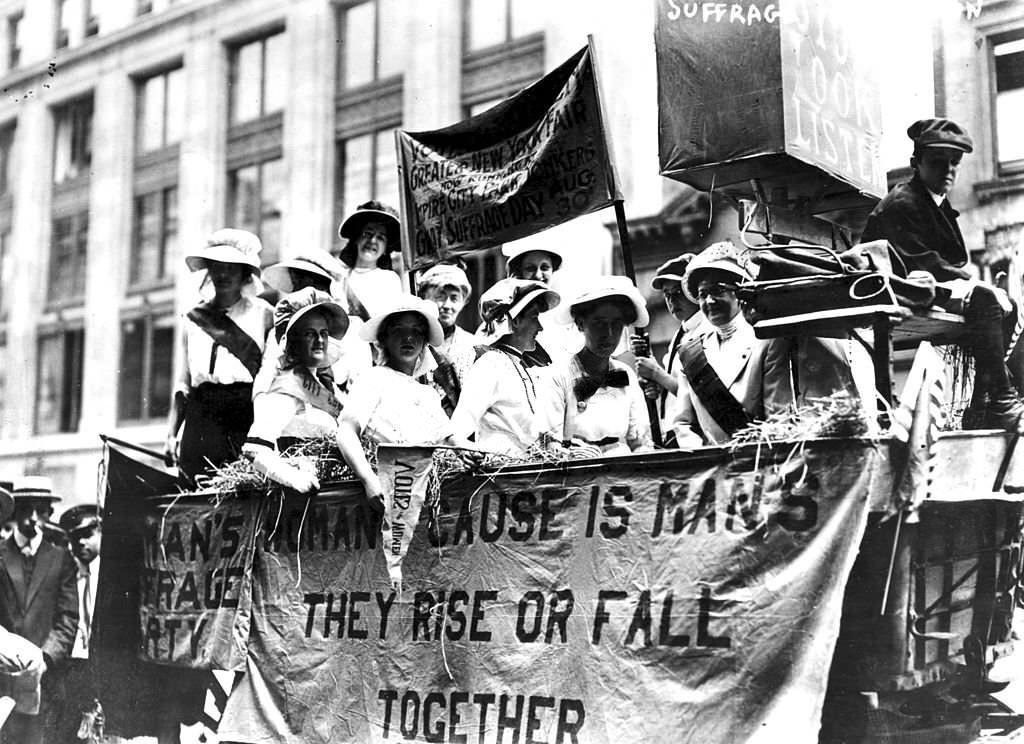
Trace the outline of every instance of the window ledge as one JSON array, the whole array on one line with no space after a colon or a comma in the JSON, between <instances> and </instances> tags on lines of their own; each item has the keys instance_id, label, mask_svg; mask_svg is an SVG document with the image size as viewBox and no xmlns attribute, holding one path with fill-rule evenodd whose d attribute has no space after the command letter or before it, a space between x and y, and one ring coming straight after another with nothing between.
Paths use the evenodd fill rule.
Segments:
<instances>
[{"instance_id":1,"label":"window ledge","mask_svg":"<svg viewBox=\"0 0 1024 744\"><path fill-rule=\"evenodd\" d=\"M999 197L1020 194L1024 193L1024 172L1021 172L986 181L980 181L974 184L974 193L980 202L985 203Z\"/></svg>"}]
</instances>

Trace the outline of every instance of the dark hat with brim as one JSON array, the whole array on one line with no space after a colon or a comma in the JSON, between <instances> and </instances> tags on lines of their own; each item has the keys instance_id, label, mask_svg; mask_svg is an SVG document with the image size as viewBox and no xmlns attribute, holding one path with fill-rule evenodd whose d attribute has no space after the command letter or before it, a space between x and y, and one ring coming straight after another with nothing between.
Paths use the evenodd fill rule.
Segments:
<instances>
[{"instance_id":1,"label":"dark hat with brim","mask_svg":"<svg viewBox=\"0 0 1024 744\"><path fill-rule=\"evenodd\" d=\"M972 140L963 127L950 119L940 118L930 118L916 121L907 130L908 137L913 140L917 149L926 147L951 149L970 154L973 150L973 144Z\"/></svg>"},{"instance_id":2,"label":"dark hat with brim","mask_svg":"<svg viewBox=\"0 0 1024 744\"><path fill-rule=\"evenodd\" d=\"M101 524L98 507L94 504L84 504L72 507L66 510L61 516L58 523L63 530L70 535L76 532L97 527Z\"/></svg>"},{"instance_id":3,"label":"dark hat with brim","mask_svg":"<svg viewBox=\"0 0 1024 744\"><path fill-rule=\"evenodd\" d=\"M389 249L395 249L400 239L400 224L398 212L390 206L376 200L372 200L358 206L355 212L348 216L341 224L338 231L340 237L352 240L358 237L366 223L370 221L381 221L387 226Z\"/></svg>"},{"instance_id":4,"label":"dark hat with brim","mask_svg":"<svg viewBox=\"0 0 1024 744\"><path fill-rule=\"evenodd\" d=\"M686 253L670 260L659 266L651 283L653 288L660 290L669 282L682 282L686 273L687 268L690 262L695 258L695 254L690 253Z\"/></svg>"}]
</instances>

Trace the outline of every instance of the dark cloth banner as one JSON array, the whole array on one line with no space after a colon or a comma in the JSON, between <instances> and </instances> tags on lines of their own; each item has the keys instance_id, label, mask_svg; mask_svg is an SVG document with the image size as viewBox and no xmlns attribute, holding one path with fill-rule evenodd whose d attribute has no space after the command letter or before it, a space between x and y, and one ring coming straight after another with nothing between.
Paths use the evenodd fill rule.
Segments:
<instances>
[{"instance_id":1,"label":"dark cloth banner","mask_svg":"<svg viewBox=\"0 0 1024 744\"><path fill-rule=\"evenodd\" d=\"M175 475L131 457L109 443L106 448L107 489L102 511L103 533L96 602L90 648L89 671L97 697L103 705L107 732L129 737L155 733L158 714L169 696L185 696L186 671L147 663L140 659L141 637L139 626L140 576L143 563L145 525L152 512L150 497L177 491L177 479Z\"/></svg>"},{"instance_id":2,"label":"dark cloth banner","mask_svg":"<svg viewBox=\"0 0 1024 744\"><path fill-rule=\"evenodd\" d=\"M157 506L147 520L139 618L143 657L151 661L201 669L242 670L246 658L252 605L252 575L258 517L264 499L232 497L228 495L215 508L201 496L177 503L171 501Z\"/></svg>"},{"instance_id":3,"label":"dark cloth banner","mask_svg":"<svg viewBox=\"0 0 1024 744\"><path fill-rule=\"evenodd\" d=\"M267 508L254 573L252 633L246 674L229 698L219 732L222 739L241 742L528 741L551 743L645 741L713 742L815 741L846 581L865 528L871 483L884 456L869 443L838 439L752 452L634 456L552 467L516 468L494 475L445 481L440 504L426 504L403 563L404 592L393 592L382 548L380 525L358 490L325 491L312 499L292 497L279 509Z\"/></svg>"},{"instance_id":4,"label":"dark cloth banner","mask_svg":"<svg viewBox=\"0 0 1024 744\"><path fill-rule=\"evenodd\" d=\"M447 257L484 249L521 238L610 205L619 196L604 131L592 51L589 45L532 86L485 112L441 130L418 132L396 131L405 229L408 239L406 263L413 268L423 268Z\"/></svg>"}]
</instances>

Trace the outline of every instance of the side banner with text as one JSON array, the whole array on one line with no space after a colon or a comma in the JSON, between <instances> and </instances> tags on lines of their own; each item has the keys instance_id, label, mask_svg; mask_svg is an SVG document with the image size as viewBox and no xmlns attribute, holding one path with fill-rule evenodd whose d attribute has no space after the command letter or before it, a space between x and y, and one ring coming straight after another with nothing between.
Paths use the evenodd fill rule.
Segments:
<instances>
[{"instance_id":1,"label":"side banner with text","mask_svg":"<svg viewBox=\"0 0 1024 744\"><path fill-rule=\"evenodd\" d=\"M799 455L721 458L686 455L617 458L595 465L532 470L445 482L441 504L426 506L403 564L404 593L393 592L387 575L378 525L359 493L336 493L288 502L273 527L265 526L254 579L254 613L248 672L229 699L219 732L224 739L271 742L502 741L567 742L814 740L838 627L844 586L866 524L869 483L881 457L875 449L848 442L810 444Z\"/></svg>"},{"instance_id":2,"label":"side banner with text","mask_svg":"<svg viewBox=\"0 0 1024 744\"><path fill-rule=\"evenodd\" d=\"M488 111L444 129L425 132L396 132L402 186L403 218L408 238L407 264L413 268L425 267L445 258L487 248L521 238L610 205L618 197L613 170L606 142L591 50L589 45L535 84Z\"/></svg>"},{"instance_id":3,"label":"side banner with text","mask_svg":"<svg viewBox=\"0 0 1024 744\"><path fill-rule=\"evenodd\" d=\"M213 508L208 502L176 504L150 517L146 525L144 566L141 572L140 613L143 658L151 661L201 669L237 670L243 668L247 652L252 605L252 577L255 535L261 501L230 498Z\"/></svg>"}]
</instances>

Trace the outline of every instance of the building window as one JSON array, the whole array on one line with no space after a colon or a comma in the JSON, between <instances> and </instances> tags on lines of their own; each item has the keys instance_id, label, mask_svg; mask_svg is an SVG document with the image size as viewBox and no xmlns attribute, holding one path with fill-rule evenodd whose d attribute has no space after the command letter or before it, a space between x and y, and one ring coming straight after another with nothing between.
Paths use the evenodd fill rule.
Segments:
<instances>
[{"instance_id":1,"label":"building window","mask_svg":"<svg viewBox=\"0 0 1024 744\"><path fill-rule=\"evenodd\" d=\"M93 109L91 96L63 105L55 110L54 182L58 183L87 174L91 163L91 124Z\"/></svg>"},{"instance_id":2,"label":"building window","mask_svg":"<svg viewBox=\"0 0 1024 744\"><path fill-rule=\"evenodd\" d=\"M231 123L234 124L258 118L283 109L288 87L285 36L283 32L273 34L233 48L230 55Z\"/></svg>"},{"instance_id":3,"label":"building window","mask_svg":"<svg viewBox=\"0 0 1024 744\"><path fill-rule=\"evenodd\" d=\"M237 168L228 172L228 204L227 225L248 230L259 236L262 242L261 263L266 266L277 261L281 244L281 219L285 182L283 160L279 158Z\"/></svg>"},{"instance_id":4,"label":"building window","mask_svg":"<svg viewBox=\"0 0 1024 744\"><path fill-rule=\"evenodd\" d=\"M84 330L79 328L40 335L38 346L38 364L35 429L37 434L46 434L77 431L81 409Z\"/></svg>"},{"instance_id":5,"label":"building window","mask_svg":"<svg viewBox=\"0 0 1024 744\"><path fill-rule=\"evenodd\" d=\"M149 285L172 280L174 273L174 262L177 256L178 234L177 187L168 188L137 196L134 201L134 215L129 282L132 287Z\"/></svg>"},{"instance_id":6,"label":"building window","mask_svg":"<svg viewBox=\"0 0 1024 744\"><path fill-rule=\"evenodd\" d=\"M72 17L75 3L74 0L58 0L57 7L57 25L55 39L55 49L60 50L70 46L71 37Z\"/></svg>"},{"instance_id":7,"label":"building window","mask_svg":"<svg viewBox=\"0 0 1024 744\"><path fill-rule=\"evenodd\" d=\"M1001 172L1017 172L1024 171L1024 91L1024 36L993 45L995 80L995 107L997 158Z\"/></svg>"},{"instance_id":8,"label":"building window","mask_svg":"<svg viewBox=\"0 0 1024 744\"><path fill-rule=\"evenodd\" d=\"M474 51L506 43L542 30L544 18L542 0L465 0L465 39L466 51Z\"/></svg>"},{"instance_id":9,"label":"building window","mask_svg":"<svg viewBox=\"0 0 1024 744\"><path fill-rule=\"evenodd\" d=\"M8 17L7 22L7 69L12 70L18 67L20 63L22 46L21 32L22 26L23 14L19 13Z\"/></svg>"},{"instance_id":10,"label":"building window","mask_svg":"<svg viewBox=\"0 0 1024 744\"><path fill-rule=\"evenodd\" d=\"M7 300L6 289L10 284L12 273L9 265L12 259L11 252L11 230L8 226L0 229L0 323L7 321L9 308Z\"/></svg>"},{"instance_id":11,"label":"building window","mask_svg":"<svg viewBox=\"0 0 1024 744\"><path fill-rule=\"evenodd\" d=\"M340 205L346 214L354 210L357 205L370 199L376 199L397 208L399 196L397 165L393 129L387 129L348 138L339 143L338 161L340 165Z\"/></svg>"},{"instance_id":12,"label":"building window","mask_svg":"<svg viewBox=\"0 0 1024 744\"><path fill-rule=\"evenodd\" d=\"M15 128L14 124L0 128L0 196L11 192L13 171L12 162Z\"/></svg>"},{"instance_id":13,"label":"building window","mask_svg":"<svg viewBox=\"0 0 1024 744\"><path fill-rule=\"evenodd\" d=\"M52 226L51 248L48 295L48 302L62 304L83 299L85 293L88 233L88 211L54 219Z\"/></svg>"},{"instance_id":14,"label":"building window","mask_svg":"<svg viewBox=\"0 0 1024 744\"><path fill-rule=\"evenodd\" d=\"M147 152L179 142L182 135L185 115L184 98L184 73L181 67L163 72L140 81L137 86L136 101L136 140L138 152Z\"/></svg>"},{"instance_id":15,"label":"building window","mask_svg":"<svg viewBox=\"0 0 1024 744\"><path fill-rule=\"evenodd\" d=\"M120 421L137 421L142 422L166 417L170 408L174 346L174 318L170 313L158 316L148 315L123 321L121 329L121 354L118 402L118 417Z\"/></svg>"},{"instance_id":16,"label":"building window","mask_svg":"<svg viewBox=\"0 0 1024 744\"><path fill-rule=\"evenodd\" d=\"M405 49L388 38L388 30L399 26L402 10L401 0L370 0L344 8L340 18L340 32L342 53L339 57L340 67L338 77L342 89L356 87L387 78L401 73Z\"/></svg>"}]
</instances>

